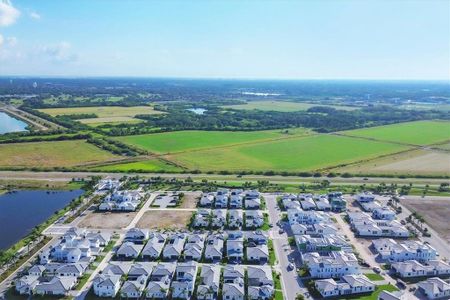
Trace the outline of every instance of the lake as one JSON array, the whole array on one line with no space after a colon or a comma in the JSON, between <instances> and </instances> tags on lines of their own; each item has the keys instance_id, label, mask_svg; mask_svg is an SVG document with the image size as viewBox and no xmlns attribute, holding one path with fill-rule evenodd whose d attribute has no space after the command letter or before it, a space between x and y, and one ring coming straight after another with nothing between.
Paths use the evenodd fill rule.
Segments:
<instances>
[{"instance_id":1,"label":"lake","mask_svg":"<svg viewBox=\"0 0 450 300\"><path fill-rule=\"evenodd\" d=\"M9 132L26 131L27 123L24 122L20 120L14 118L4 112L0 112L0 134L9 133Z\"/></svg>"},{"instance_id":2,"label":"lake","mask_svg":"<svg viewBox=\"0 0 450 300\"><path fill-rule=\"evenodd\" d=\"M28 190L22 190L11 193L7 193L0 195L0 249L5 249L9 247L31 232L34 227L42 223L50 217L54 212L63 208L72 200L83 194L84 190L62 191Z\"/></svg>"},{"instance_id":3,"label":"lake","mask_svg":"<svg viewBox=\"0 0 450 300\"><path fill-rule=\"evenodd\" d=\"M190 108L192 109L187 109L187 110L199 115L203 115L207 110L203 108Z\"/></svg>"}]
</instances>

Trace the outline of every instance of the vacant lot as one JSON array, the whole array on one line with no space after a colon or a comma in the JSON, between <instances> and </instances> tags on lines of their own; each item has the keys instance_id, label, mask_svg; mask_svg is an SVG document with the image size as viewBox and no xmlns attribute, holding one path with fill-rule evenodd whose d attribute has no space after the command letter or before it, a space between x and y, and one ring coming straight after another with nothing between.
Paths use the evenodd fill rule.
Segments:
<instances>
[{"instance_id":1,"label":"vacant lot","mask_svg":"<svg viewBox=\"0 0 450 300\"><path fill-rule=\"evenodd\" d=\"M10 144L4 144L0 145L0 166L7 167L66 167L80 165L88 163L94 163L112 160L119 157L100 149L93 145L83 140L75 140L71 141L39 142Z\"/></svg>"},{"instance_id":2,"label":"vacant lot","mask_svg":"<svg viewBox=\"0 0 450 300\"><path fill-rule=\"evenodd\" d=\"M180 208L195 208L197 205L198 200L202 193L200 192L184 192L184 197L182 202L180 206Z\"/></svg>"},{"instance_id":3,"label":"vacant lot","mask_svg":"<svg viewBox=\"0 0 450 300\"><path fill-rule=\"evenodd\" d=\"M142 161L125 163L121 164L116 164L101 166L92 168L92 170L98 171L102 171L106 172L111 171L132 172L134 171L157 172L161 171L170 172L179 172L184 169L178 167L163 160L155 159L147 160Z\"/></svg>"},{"instance_id":4,"label":"vacant lot","mask_svg":"<svg viewBox=\"0 0 450 300\"><path fill-rule=\"evenodd\" d=\"M125 227L129 225L134 218L138 212L90 212L79 224L78 226L82 227L98 229L120 229Z\"/></svg>"},{"instance_id":5,"label":"vacant lot","mask_svg":"<svg viewBox=\"0 0 450 300\"><path fill-rule=\"evenodd\" d=\"M359 164L347 166L342 168L337 168L336 171L341 172L346 172L364 174L385 174L408 175L416 174L429 175L446 175L450 174L450 152L423 150L415 150L376 159Z\"/></svg>"},{"instance_id":6,"label":"vacant lot","mask_svg":"<svg viewBox=\"0 0 450 300\"><path fill-rule=\"evenodd\" d=\"M83 119L79 121L89 124L94 123L118 123L116 122L122 123L130 121L137 121L133 117L139 114L157 114L162 113L154 110L153 107L149 106L122 107L118 106L96 106L94 107L81 107L59 108L40 109L40 111L48 114L54 116L60 115L83 114L93 114L97 115L97 118L87 119Z\"/></svg>"},{"instance_id":7,"label":"vacant lot","mask_svg":"<svg viewBox=\"0 0 450 300\"><path fill-rule=\"evenodd\" d=\"M450 122L438 121L419 121L417 122L411 122L361 129L342 132L345 135L362 137L379 140L386 141L417 145L426 145L450 140Z\"/></svg>"},{"instance_id":8,"label":"vacant lot","mask_svg":"<svg viewBox=\"0 0 450 300\"><path fill-rule=\"evenodd\" d=\"M305 135L310 133L310 130L298 128L299 129L290 129L287 134L280 130L264 131L242 132L218 131L182 131L142 135L126 136L117 138L118 140L144 149L156 153L172 153L190 150L202 149L222 146L226 146L281 138L288 138L297 135Z\"/></svg>"},{"instance_id":9,"label":"vacant lot","mask_svg":"<svg viewBox=\"0 0 450 300\"><path fill-rule=\"evenodd\" d=\"M307 137L298 137L287 139L243 145L206 150L181 153L168 156L168 158L187 168L203 170L245 170L304 171L321 169L375 157L408 149L404 146L392 144L331 135L316 135Z\"/></svg>"},{"instance_id":10,"label":"vacant lot","mask_svg":"<svg viewBox=\"0 0 450 300\"><path fill-rule=\"evenodd\" d=\"M448 200L433 199L432 197L428 197L420 199L411 199L411 198L403 200L401 203L405 206L411 211L415 211L424 217L426 223L430 225L432 228L438 232L440 236L450 242L450 224L449 220L450 210L450 201Z\"/></svg>"},{"instance_id":11,"label":"vacant lot","mask_svg":"<svg viewBox=\"0 0 450 300\"><path fill-rule=\"evenodd\" d=\"M244 104L235 105L223 106L224 108L237 109L251 110L274 111L287 112L300 111L304 111L310 108L315 106L326 107L332 107L337 109L346 110L353 110L358 109L357 107L345 106L336 106L315 104L313 103L295 102L271 100L267 100L265 101L250 101Z\"/></svg>"},{"instance_id":12,"label":"vacant lot","mask_svg":"<svg viewBox=\"0 0 450 300\"><path fill-rule=\"evenodd\" d=\"M156 229L186 229L191 217L193 213L190 211L159 210L158 210L150 210L146 211L137 224L137 228Z\"/></svg>"}]
</instances>

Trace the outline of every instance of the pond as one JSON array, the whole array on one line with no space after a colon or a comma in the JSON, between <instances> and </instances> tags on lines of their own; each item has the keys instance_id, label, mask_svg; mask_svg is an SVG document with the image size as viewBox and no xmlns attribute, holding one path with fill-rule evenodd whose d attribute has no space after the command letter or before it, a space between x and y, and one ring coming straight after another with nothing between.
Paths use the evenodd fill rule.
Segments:
<instances>
[{"instance_id":1,"label":"pond","mask_svg":"<svg viewBox=\"0 0 450 300\"><path fill-rule=\"evenodd\" d=\"M190 108L192 109L187 109L187 110L199 115L203 115L207 110L203 108Z\"/></svg>"},{"instance_id":2,"label":"pond","mask_svg":"<svg viewBox=\"0 0 450 300\"><path fill-rule=\"evenodd\" d=\"M0 112L0 134L9 133L9 132L26 131L27 123L24 122L20 120L14 118L4 112Z\"/></svg>"},{"instance_id":3,"label":"pond","mask_svg":"<svg viewBox=\"0 0 450 300\"><path fill-rule=\"evenodd\" d=\"M84 190L62 191L30 190L21 190L0 195L0 249L5 249L9 247L31 232L34 227L42 223L58 210L62 209L74 199L83 194Z\"/></svg>"}]
</instances>

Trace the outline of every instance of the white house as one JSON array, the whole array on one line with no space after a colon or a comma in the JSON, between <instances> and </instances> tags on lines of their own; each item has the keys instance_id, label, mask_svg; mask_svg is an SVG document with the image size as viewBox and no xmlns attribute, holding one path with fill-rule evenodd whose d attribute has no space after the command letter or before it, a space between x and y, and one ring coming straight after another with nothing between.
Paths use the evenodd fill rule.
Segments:
<instances>
[{"instance_id":1,"label":"white house","mask_svg":"<svg viewBox=\"0 0 450 300\"><path fill-rule=\"evenodd\" d=\"M437 277L434 277L418 283L419 290L423 292L428 298L429 299L435 299L439 298L448 297L450 296L450 284L441 279Z\"/></svg>"},{"instance_id":2,"label":"white house","mask_svg":"<svg viewBox=\"0 0 450 300\"><path fill-rule=\"evenodd\" d=\"M217 299L219 291L221 270L220 266L216 265L203 265L201 269L201 275L200 273L201 280L200 284L197 289L197 299L202 300L213 300Z\"/></svg>"},{"instance_id":3,"label":"white house","mask_svg":"<svg viewBox=\"0 0 450 300\"><path fill-rule=\"evenodd\" d=\"M375 199L375 195L370 192L365 192L355 195L355 200L361 203L369 202L373 202Z\"/></svg>"},{"instance_id":4,"label":"white house","mask_svg":"<svg viewBox=\"0 0 450 300\"><path fill-rule=\"evenodd\" d=\"M375 284L371 281L364 275L343 275L340 281L336 282L335 280L331 278L323 279L315 281L316 288L319 292L324 298L329 297L334 297L342 295L356 294L365 293L372 293L375 289Z\"/></svg>"},{"instance_id":5,"label":"white house","mask_svg":"<svg viewBox=\"0 0 450 300\"><path fill-rule=\"evenodd\" d=\"M183 254L185 259L189 261L192 260L196 261L200 261L202 256L203 251L205 242L205 235L203 234L193 234L189 236L188 235L187 241L184 248L184 252Z\"/></svg>"},{"instance_id":6,"label":"white house","mask_svg":"<svg viewBox=\"0 0 450 300\"><path fill-rule=\"evenodd\" d=\"M19 278L15 283L15 288L17 292L21 295L31 295L34 289L39 282L39 276L33 275L27 275Z\"/></svg>"},{"instance_id":7,"label":"white house","mask_svg":"<svg viewBox=\"0 0 450 300\"><path fill-rule=\"evenodd\" d=\"M391 265L391 269L402 278L415 277L427 277L445 275L450 275L450 265L444 261L434 260L430 260L425 265L415 260L409 260L407 261L394 263Z\"/></svg>"},{"instance_id":8,"label":"white house","mask_svg":"<svg viewBox=\"0 0 450 300\"><path fill-rule=\"evenodd\" d=\"M226 223L227 215L227 210L225 209L214 209L216 210L212 210L212 219L211 226L214 228L219 228L223 227Z\"/></svg>"},{"instance_id":9,"label":"white house","mask_svg":"<svg viewBox=\"0 0 450 300\"><path fill-rule=\"evenodd\" d=\"M176 260L181 256L184 246L186 239L186 235L182 233L176 233L169 237L169 238L163 250L163 258L169 260Z\"/></svg>"},{"instance_id":10,"label":"white house","mask_svg":"<svg viewBox=\"0 0 450 300\"><path fill-rule=\"evenodd\" d=\"M247 260L254 263L263 264L268 263L269 259L269 253L268 246L264 244L263 245L247 246L246 251L247 256Z\"/></svg>"},{"instance_id":11,"label":"white house","mask_svg":"<svg viewBox=\"0 0 450 300\"><path fill-rule=\"evenodd\" d=\"M388 220L394 220L396 217L396 213L392 210L389 208L385 206L382 206L384 207L374 209L372 212L372 214L373 218L377 219Z\"/></svg>"},{"instance_id":12,"label":"white house","mask_svg":"<svg viewBox=\"0 0 450 300\"><path fill-rule=\"evenodd\" d=\"M359 274L360 272L358 261L356 257L353 253L349 253L341 251L334 251L322 257L318 252L302 253L302 260L305 265L306 263L312 278L337 278L346 275Z\"/></svg>"},{"instance_id":13,"label":"white house","mask_svg":"<svg viewBox=\"0 0 450 300\"><path fill-rule=\"evenodd\" d=\"M241 210L235 209L232 209L228 210L228 227L236 229L237 228L241 228L243 224L243 211Z\"/></svg>"},{"instance_id":14,"label":"white house","mask_svg":"<svg viewBox=\"0 0 450 300\"><path fill-rule=\"evenodd\" d=\"M152 233L150 238L147 242L142 251L142 255L143 259L148 260L155 260L159 258L161 254L165 244L166 239L166 235L161 233Z\"/></svg>"},{"instance_id":15,"label":"white house","mask_svg":"<svg viewBox=\"0 0 450 300\"><path fill-rule=\"evenodd\" d=\"M121 284L121 275L97 274L93 281L93 286L94 294L100 297L115 297L119 291Z\"/></svg>"},{"instance_id":16,"label":"white house","mask_svg":"<svg viewBox=\"0 0 450 300\"><path fill-rule=\"evenodd\" d=\"M124 242L119 248L116 253L116 257L119 259L134 259L138 257L140 253L144 246L144 245L139 244L135 244L131 242Z\"/></svg>"},{"instance_id":17,"label":"white house","mask_svg":"<svg viewBox=\"0 0 450 300\"><path fill-rule=\"evenodd\" d=\"M57 277L53 277L47 281L41 281L35 286L34 293L38 295L61 295L59 296L67 295L72 288L76 285L77 279L76 277L63 277L61 278Z\"/></svg>"},{"instance_id":18,"label":"white house","mask_svg":"<svg viewBox=\"0 0 450 300\"><path fill-rule=\"evenodd\" d=\"M393 262L400 262L410 260L424 261L435 260L437 252L431 245L423 243L418 241L408 240L398 243L392 239L380 239L372 241L372 245L379 254L381 258L386 261Z\"/></svg>"},{"instance_id":19,"label":"white house","mask_svg":"<svg viewBox=\"0 0 450 300\"><path fill-rule=\"evenodd\" d=\"M205 260L209 261L213 261L217 262L222 260L224 247L224 238L222 235L218 234L213 234L209 236L208 237L206 242L205 255L204 253L205 259Z\"/></svg>"}]
</instances>

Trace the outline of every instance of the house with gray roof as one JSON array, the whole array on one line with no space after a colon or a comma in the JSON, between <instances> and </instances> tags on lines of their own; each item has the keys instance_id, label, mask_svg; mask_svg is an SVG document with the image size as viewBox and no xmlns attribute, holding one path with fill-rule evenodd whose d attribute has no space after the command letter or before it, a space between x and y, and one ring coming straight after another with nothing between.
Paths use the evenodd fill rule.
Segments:
<instances>
[{"instance_id":1,"label":"house with gray roof","mask_svg":"<svg viewBox=\"0 0 450 300\"><path fill-rule=\"evenodd\" d=\"M159 258L160 258L162 252L166 241L166 235L164 234L155 232L151 234L149 239L144 247L142 251L142 258L145 260L155 260Z\"/></svg>"},{"instance_id":2,"label":"house with gray roof","mask_svg":"<svg viewBox=\"0 0 450 300\"><path fill-rule=\"evenodd\" d=\"M268 242L268 237L264 232L260 230L255 230L257 231L250 232L246 234L246 238L249 244L252 243L258 245L267 244Z\"/></svg>"},{"instance_id":3,"label":"house with gray roof","mask_svg":"<svg viewBox=\"0 0 450 300\"><path fill-rule=\"evenodd\" d=\"M233 240L228 239L226 243L227 253L227 257L229 261L236 262L240 262L243 260L244 256L244 246L243 239L239 239Z\"/></svg>"},{"instance_id":4,"label":"house with gray roof","mask_svg":"<svg viewBox=\"0 0 450 300\"><path fill-rule=\"evenodd\" d=\"M274 291L274 287L269 285L265 285L261 286L249 286L248 289L248 299L251 300L266 300L273 299Z\"/></svg>"},{"instance_id":5,"label":"house with gray roof","mask_svg":"<svg viewBox=\"0 0 450 300\"><path fill-rule=\"evenodd\" d=\"M240 265L226 265L223 270L223 282L226 283L232 283L236 281L238 279L244 279L245 271L244 267Z\"/></svg>"},{"instance_id":6,"label":"house with gray roof","mask_svg":"<svg viewBox=\"0 0 450 300\"><path fill-rule=\"evenodd\" d=\"M131 242L124 242L119 248L116 252L116 258L119 259L127 260L136 259L139 255L144 246L145 245L139 244L135 244Z\"/></svg>"},{"instance_id":7,"label":"house with gray roof","mask_svg":"<svg viewBox=\"0 0 450 300\"><path fill-rule=\"evenodd\" d=\"M55 270L54 274L59 277L73 277L80 278L86 270L88 266L88 264L74 263L76 264L62 264Z\"/></svg>"},{"instance_id":8,"label":"house with gray roof","mask_svg":"<svg viewBox=\"0 0 450 300\"><path fill-rule=\"evenodd\" d=\"M273 276L272 274L272 270L270 266L250 266L247 269L248 286L262 286L267 285L274 286Z\"/></svg>"},{"instance_id":9,"label":"house with gray roof","mask_svg":"<svg viewBox=\"0 0 450 300\"><path fill-rule=\"evenodd\" d=\"M211 217L211 211L207 209L199 209L195 215L193 223L193 226L196 228L208 228L210 224L212 218Z\"/></svg>"},{"instance_id":10,"label":"house with gray roof","mask_svg":"<svg viewBox=\"0 0 450 300\"><path fill-rule=\"evenodd\" d=\"M231 209L229 210L228 211L228 223L227 223L229 228L237 229L242 227L243 223L243 211L241 210L235 209Z\"/></svg>"},{"instance_id":11,"label":"house with gray roof","mask_svg":"<svg viewBox=\"0 0 450 300\"><path fill-rule=\"evenodd\" d=\"M248 228L258 228L264 225L264 216L261 210L247 210L245 214L245 227Z\"/></svg>"},{"instance_id":12,"label":"house with gray roof","mask_svg":"<svg viewBox=\"0 0 450 300\"><path fill-rule=\"evenodd\" d=\"M177 299L190 299L193 294L198 267L196 262L191 261L186 263L179 263L176 268L175 273L175 279L172 283L171 287L172 291L172 298Z\"/></svg>"},{"instance_id":13,"label":"house with gray roof","mask_svg":"<svg viewBox=\"0 0 450 300\"><path fill-rule=\"evenodd\" d=\"M441 298L448 299L450 296L450 283L447 282L438 277L432 277L434 278L429 278L424 281L418 283L418 287L420 291L424 294L425 294L428 299L436 299Z\"/></svg>"},{"instance_id":14,"label":"house with gray roof","mask_svg":"<svg viewBox=\"0 0 450 300\"><path fill-rule=\"evenodd\" d=\"M59 295L61 296L68 295L69 291L76 285L77 281L77 277L55 277L57 276L51 278L47 281L41 281L35 286L34 293L38 295Z\"/></svg>"},{"instance_id":15,"label":"house with gray roof","mask_svg":"<svg viewBox=\"0 0 450 300\"><path fill-rule=\"evenodd\" d=\"M269 259L269 253L268 246L264 244L260 245L248 246L246 248L246 256L248 261L254 263L263 264L268 263Z\"/></svg>"},{"instance_id":16,"label":"house with gray roof","mask_svg":"<svg viewBox=\"0 0 450 300\"><path fill-rule=\"evenodd\" d=\"M371 281L365 276L361 274L357 275L346 275L341 277L340 281L336 281L331 278L323 279L315 281L315 285L320 294L325 298L330 297L334 297L342 295L346 295L366 293L372 293L375 289L375 284Z\"/></svg>"},{"instance_id":17,"label":"house with gray roof","mask_svg":"<svg viewBox=\"0 0 450 300\"><path fill-rule=\"evenodd\" d=\"M143 244L145 240L147 240L149 237L149 230L145 229L136 228L132 228L126 232L124 240L127 241L132 242L136 244Z\"/></svg>"},{"instance_id":18,"label":"house with gray roof","mask_svg":"<svg viewBox=\"0 0 450 300\"><path fill-rule=\"evenodd\" d=\"M141 298L145 288L148 276L144 275L142 275L133 280L128 279L127 282L126 280L120 290L120 294L122 298L134 298L139 299Z\"/></svg>"},{"instance_id":19,"label":"house with gray roof","mask_svg":"<svg viewBox=\"0 0 450 300\"><path fill-rule=\"evenodd\" d=\"M120 276L128 274L129 271L131 266L130 263L118 262L110 262L104 269L102 272L103 274L116 275Z\"/></svg>"},{"instance_id":20,"label":"house with gray roof","mask_svg":"<svg viewBox=\"0 0 450 300\"><path fill-rule=\"evenodd\" d=\"M30 295L32 294L34 289L39 282L39 276L33 275L27 275L19 278L15 283L15 288L17 292L21 295Z\"/></svg>"},{"instance_id":21,"label":"house with gray roof","mask_svg":"<svg viewBox=\"0 0 450 300\"><path fill-rule=\"evenodd\" d=\"M171 280L174 276L176 265L172 263L160 263L155 266L151 275L150 280L147 286L146 291L146 297L154 299L166 299L169 293Z\"/></svg>"},{"instance_id":22,"label":"house with gray roof","mask_svg":"<svg viewBox=\"0 0 450 300\"><path fill-rule=\"evenodd\" d=\"M99 274L94 278L92 286L93 286L94 294L100 297L115 297L119 291L121 284L121 275L117 275L109 274L101 273L103 274Z\"/></svg>"},{"instance_id":23,"label":"house with gray roof","mask_svg":"<svg viewBox=\"0 0 450 300\"><path fill-rule=\"evenodd\" d=\"M132 281L136 280L141 277L144 276L147 278L151 275L153 268L151 264L152 263L148 263L142 262L144 263L136 263L132 264L127 276L128 280L132 280Z\"/></svg>"},{"instance_id":24,"label":"house with gray roof","mask_svg":"<svg viewBox=\"0 0 450 300\"><path fill-rule=\"evenodd\" d=\"M212 192L208 193L203 193L200 199L199 204L202 207L212 207L214 200L214 193L210 193Z\"/></svg>"},{"instance_id":25,"label":"house with gray roof","mask_svg":"<svg viewBox=\"0 0 450 300\"><path fill-rule=\"evenodd\" d=\"M223 256L224 244L224 239L222 235L220 234L213 234L209 236L208 237L206 241L205 253L204 255L206 260L211 261L221 261Z\"/></svg>"},{"instance_id":26,"label":"house with gray roof","mask_svg":"<svg viewBox=\"0 0 450 300\"><path fill-rule=\"evenodd\" d=\"M167 241L163 250L163 258L167 260L177 260L181 255L183 251L185 242L186 242L186 234L182 233L175 233L170 236Z\"/></svg>"},{"instance_id":27,"label":"house with gray roof","mask_svg":"<svg viewBox=\"0 0 450 300\"><path fill-rule=\"evenodd\" d=\"M214 208L227 208L228 206L229 193L228 190L220 190L216 192L214 204Z\"/></svg>"},{"instance_id":28,"label":"house with gray roof","mask_svg":"<svg viewBox=\"0 0 450 300\"><path fill-rule=\"evenodd\" d=\"M202 256L205 243L205 234L192 234L187 237L186 245L185 243L185 245L183 254L185 259L189 261L189 260L200 261Z\"/></svg>"},{"instance_id":29,"label":"house with gray roof","mask_svg":"<svg viewBox=\"0 0 450 300\"><path fill-rule=\"evenodd\" d=\"M201 276L201 281L197 289L197 299L202 300L213 300L217 299L219 290L221 270L220 266L216 265L202 265L201 271L200 278Z\"/></svg>"},{"instance_id":30,"label":"house with gray roof","mask_svg":"<svg viewBox=\"0 0 450 300\"><path fill-rule=\"evenodd\" d=\"M222 291L223 299L244 300L245 295L244 282L243 280L237 280L236 282L230 283L224 283L223 286Z\"/></svg>"},{"instance_id":31,"label":"house with gray roof","mask_svg":"<svg viewBox=\"0 0 450 300\"><path fill-rule=\"evenodd\" d=\"M212 219L211 226L214 228L219 228L224 227L227 221L227 210L225 209L214 209L216 210L212 210Z\"/></svg>"}]
</instances>

